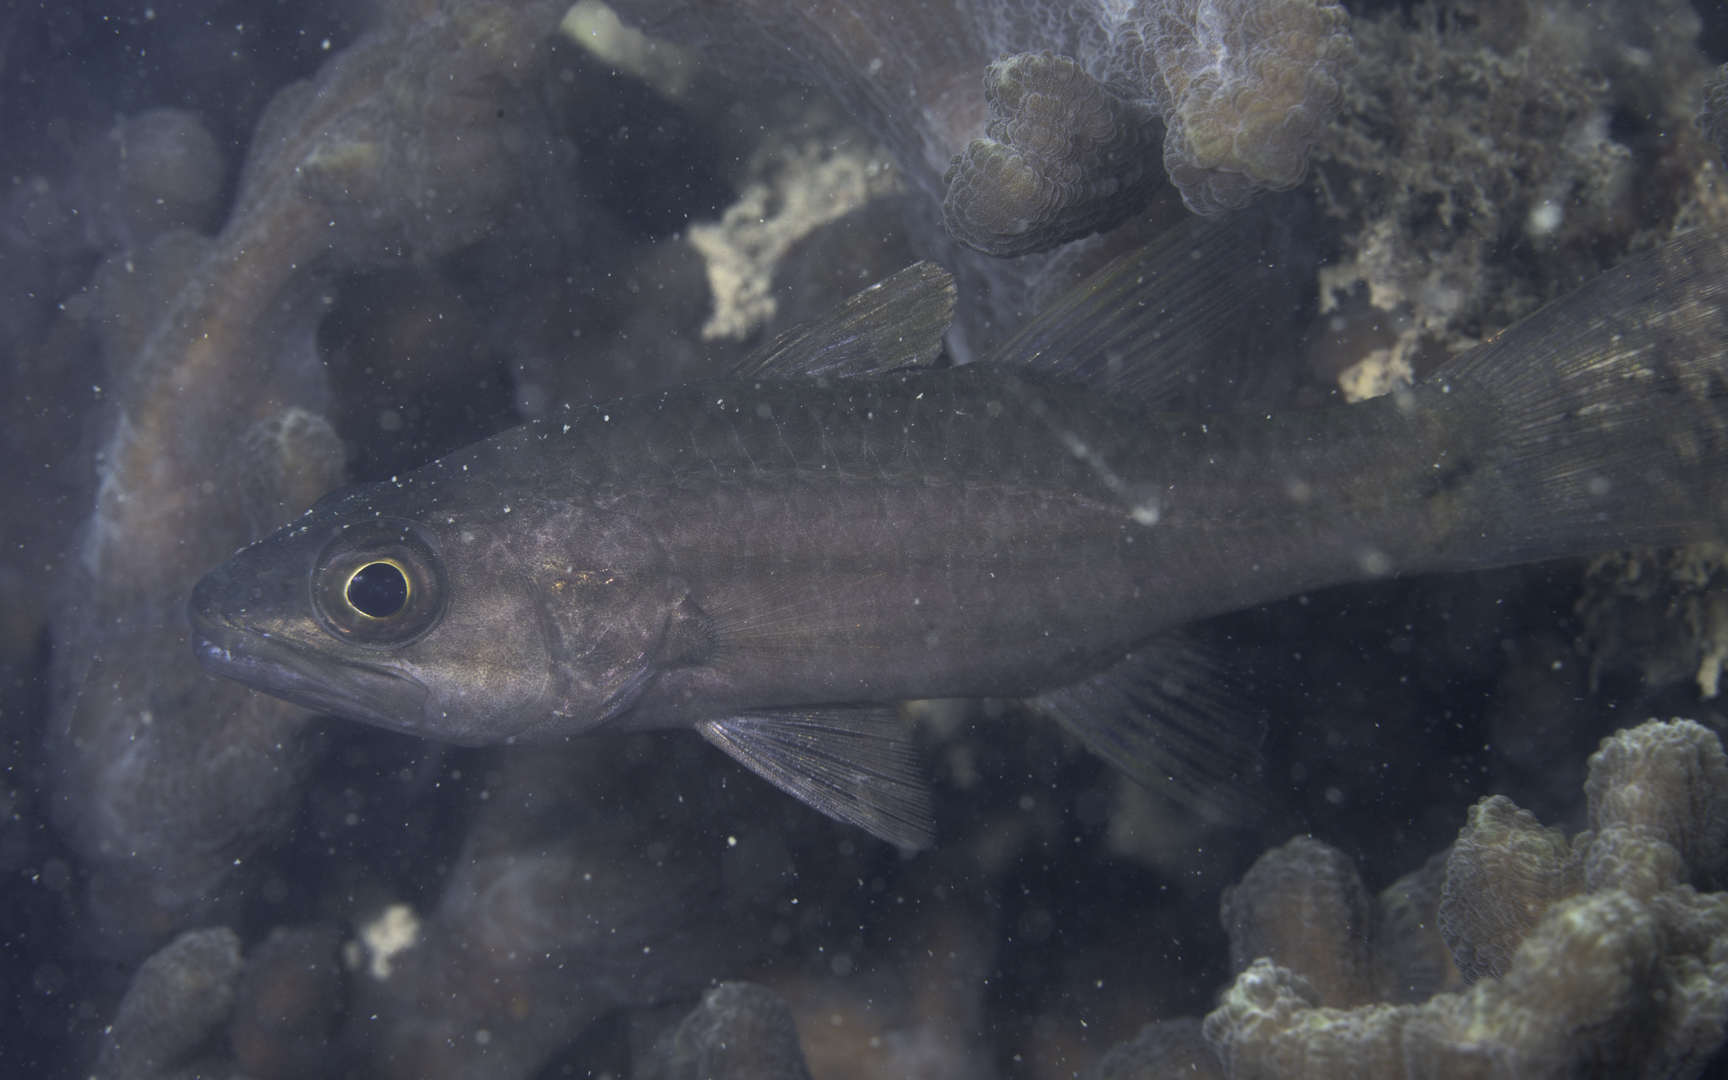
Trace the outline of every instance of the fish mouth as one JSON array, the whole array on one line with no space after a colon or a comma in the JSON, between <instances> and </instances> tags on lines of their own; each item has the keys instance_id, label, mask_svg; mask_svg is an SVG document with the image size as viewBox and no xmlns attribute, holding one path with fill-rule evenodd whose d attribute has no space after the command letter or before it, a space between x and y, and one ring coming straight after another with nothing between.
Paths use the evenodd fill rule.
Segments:
<instances>
[{"instance_id":1,"label":"fish mouth","mask_svg":"<svg viewBox=\"0 0 1728 1080\"><path fill-rule=\"evenodd\" d=\"M386 665L348 659L306 647L291 638L231 620L198 605L196 594L187 611L194 654L203 668L264 693L324 713L413 734L422 723L429 690L415 677Z\"/></svg>"}]
</instances>

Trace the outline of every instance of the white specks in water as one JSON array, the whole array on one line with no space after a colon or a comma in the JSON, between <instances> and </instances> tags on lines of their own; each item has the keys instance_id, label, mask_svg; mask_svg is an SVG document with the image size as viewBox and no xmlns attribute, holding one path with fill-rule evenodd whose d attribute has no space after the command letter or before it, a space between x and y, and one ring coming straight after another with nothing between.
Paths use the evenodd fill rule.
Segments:
<instances>
[{"instance_id":1,"label":"white specks in water","mask_svg":"<svg viewBox=\"0 0 1728 1080\"><path fill-rule=\"evenodd\" d=\"M1382 577L1392 573L1392 560L1384 553L1374 549L1370 549L1361 553L1358 558L1360 568L1364 574L1373 577Z\"/></svg>"},{"instance_id":2,"label":"white specks in water","mask_svg":"<svg viewBox=\"0 0 1728 1080\"><path fill-rule=\"evenodd\" d=\"M1161 517L1161 509L1155 501L1133 507L1130 515L1133 521L1143 526L1157 525Z\"/></svg>"},{"instance_id":3,"label":"white specks in water","mask_svg":"<svg viewBox=\"0 0 1728 1080\"><path fill-rule=\"evenodd\" d=\"M1312 486L1307 482L1299 478L1292 478L1286 482L1286 494L1294 503L1303 504L1309 501L1313 494Z\"/></svg>"},{"instance_id":4,"label":"white specks in water","mask_svg":"<svg viewBox=\"0 0 1728 1080\"><path fill-rule=\"evenodd\" d=\"M1587 484L1587 489L1591 495L1599 497L1606 496L1610 492L1612 485L1608 476L1596 475L1590 478Z\"/></svg>"},{"instance_id":5,"label":"white specks in water","mask_svg":"<svg viewBox=\"0 0 1728 1080\"><path fill-rule=\"evenodd\" d=\"M1545 199L1530 210L1526 223L1526 231L1533 237L1546 237L1556 232L1564 220L1565 215L1564 208L1552 199Z\"/></svg>"},{"instance_id":6,"label":"white specks in water","mask_svg":"<svg viewBox=\"0 0 1728 1080\"><path fill-rule=\"evenodd\" d=\"M772 407L766 402L758 404L755 408L755 412L758 418L767 419L772 416Z\"/></svg>"}]
</instances>

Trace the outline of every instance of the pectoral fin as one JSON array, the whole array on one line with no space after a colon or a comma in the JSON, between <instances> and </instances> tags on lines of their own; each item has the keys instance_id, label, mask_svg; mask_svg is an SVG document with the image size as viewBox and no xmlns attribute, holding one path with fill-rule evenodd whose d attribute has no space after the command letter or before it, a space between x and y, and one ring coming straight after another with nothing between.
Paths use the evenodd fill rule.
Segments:
<instances>
[{"instance_id":1,"label":"pectoral fin","mask_svg":"<svg viewBox=\"0 0 1728 1080\"><path fill-rule=\"evenodd\" d=\"M764 779L830 817L864 828L875 836L902 847L927 848L934 840L932 796L918 757L895 710L878 706L761 712L699 723L696 728L705 738Z\"/></svg>"},{"instance_id":2,"label":"pectoral fin","mask_svg":"<svg viewBox=\"0 0 1728 1080\"><path fill-rule=\"evenodd\" d=\"M1149 788L1212 816L1240 822L1252 817L1257 803L1251 783L1258 770L1260 746L1264 737L1264 718L1226 691L1215 668L1178 636L1168 635L1138 648L1113 667L1073 685L1039 695L1029 703L1073 732L1089 749Z\"/></svg>"}]
</instances>

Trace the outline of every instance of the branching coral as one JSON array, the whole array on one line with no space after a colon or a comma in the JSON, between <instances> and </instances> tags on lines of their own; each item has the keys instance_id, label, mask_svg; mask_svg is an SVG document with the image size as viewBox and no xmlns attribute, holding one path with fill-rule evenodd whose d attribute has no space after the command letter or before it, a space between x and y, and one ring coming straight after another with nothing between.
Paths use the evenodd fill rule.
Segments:
<instances>
[{"instance_id":1,"label":"branching coral","mask_svg":"<svg viewBox=\"0 0 1728 1080\"><path fill-rule=\"evenodd\" d=\"M176 1069L228 1016L235 999L235 981L243 967L239 937L226 927L187 932L145 960L135 975L109 1027L95 1073L106 1080L145 1080L178 1074Z\"/></svg>"},{"instance_id":2,"label":"branching coral","mask_svg":"<svg viewBox=\"0 0 1728 1080\"><path fill-rule=\"evenodd\" d=\"M499 761L498 791L474 822L436 906L421 923L416 942L358 981L346 1039L349 1054L369 1061L368 1075L384 1078L508 1078L534 1076L552 1054L600 1016L621 1006L640 1007L693 994L767 943L760 926L763 898L777 887L785 855L769 854L766 867L743 867L757 845L737 840L767 834L740 805L723 822L707 819L696 798L673 802L667 813L640 814L632 804L652 782L693 791L700 787L707 758L628 760L624 746L616 743L601 749L514 748Z\"/></svg>"},{"instance_id":3,"label":"branching coral","mask_svg":"<svg viewBox=\"0 0 1728 1080\"><path fill-rule=\"evenodd\" d=\"M330 929L278 929L252 949L235 988L233 1013L228 1030L229 1043L242 1074L257 1080L283 1080L328 1074L331 1061L330 1034L343 1007L342 974L337 957L337 935Z\"/></svg>"},{"instance_id":4,"label":"branching coral","mask_svg":"<svg viewBox=\"0 0 1728 1080\"><path fill-rule=\"evenodd\" d=\"M338 268L374 265L409 251L440 252L473 240L518 181L495 163L509 160L509 127L496 114L518 103L527 60L556 23L558 5L536 1L515 5L455 2L425 11L409 10L334 59L313 82L284 89L262 119L229 222L215 239L169 232L148 249L116 255L98 276L101 298L90 305L113 320L105 333L116 419L104 449L95 506L53 624L56 712L47 737L57 770L58 821L91 870L90 902L114 949L135 956L174 930L236 899L223 885L258 844L287 818L309 762L304 711L205 676L189 653L182 611L192 584L208 565L293 516L340 478L339 446L321 419L328 395L313 335L329 303L323 280Z\"/></svg>"},{"instance_id":5,"label":"branching coral","mask_svg":"<svg viewBox=\"0 0 1728 1080\"><path fill-rule=\"evenodd\" d=\"M1309 838L1298 837L1262 856L1239 884L1223 891L1220 916L1231 937L1231 967L1238 972L1260 957L1304 973L1324 1000L1341 1007L1370 1000L1372 993L1369 941L1369 902L1358 874L1348 858L1334 848Z\"/></svg>"},{"instance_id":6,"label":"branching coral","mask_svg":"<svg viewBox=\"0 0 1728 1080\"><path fill-rule=\"evenodd\" d=\"M1090 248L1005 267L977 252L1026 257L1132 220L1162 186L1157 147L1191 208L1212 211L1244 205L1261 192L1288 189L1302 180L1310 147L1341 102L1340 77L1355 54L1342 6L1329 0L1258 0L1199 4L1192 0L1047 4L1029 2L929 4L882 0L839 10L801 0L755 0L728 6L681 0L619 0L619 15L655 35L702 46L713 61L735 75L779 74L827 86L894 156L911 192L904 209L919 253L953 269L965 294L980 296L974 310L962 311L951 347L961 359L977 355L1028 315L1049 283L1106 261L1113 252Z\"/></svg>"},{"instance_id":7,"label":"branching coral","mask_svg":"<svg viewBox=\"0 0 1728 1080\"><path fill-rule=\"evenodd\" d=\"M985 259L939 227L943 177L992 109L1013 132L1038 138L1096 104L1102 136L1052 154L1086 197L1023 214L1001 188L974 188L1059 238L1108 227L1159 182L1160 84L1111 63L1126 55L1131 4L697 3L715 54L753 73L797 71L835 85L874 131L837 151L825 130L792 127L797 90L716 88L638 38L599 62L546 34L490 36L518 5L388 3L382 50L375 35L302 47L305 75L261 127L232 219L211 239L257 107L281 84L249 62L236 26L213 106L165 75L125 84L118 68L91 79L101 115L81 120L70 108L65 172L19 151L21 133L67 127L58 113L13 109L7 124L0 339L51 326L58 340L14 359L2 428L26 491L0 515L0 929L9 955L0 1061L87 1075L109 1022L141 1049L135 1005L113 1014L127 964L185 927L233 922L248 947L224 1033L219 1006L167 1066L243 1071L261 1078L322 1073L618 1074L626 1028L659 1030L717 978L753 977L791 1006L818 1076L1068 1077L1136 1019L1204 1010L1224 959L1215 888L1243 868L1206 822L1125 812L1082 755L985 707L955 707L965 734L932 761L943 785L943 850L911 861L799 816L797 807L760 807L763 817L716 799L744 785L720 760L588 771L322 724L311 742L300 713L249 717L182 662L175 588L328 486L434 457L459 426L414 421L414 410L476 411L461 441L562 403L635 392L709 370L724 349L699 340L708 295L682 214L712 215L660 161L700 162L711 130L725 130L722 170L744 196L729 240L766 282L791 212L823 207L777 183L782 170L835 165L849 184L879 139L898 155L906 191L800 240L780 267L781 320L800 302L783 287L825 281L836 299L921 255L938 255L961 279L960 331L977 347L1012 328L1058 280L1182 211L1172 190L1113 234L1067 244L1058 254ZM1419 328L1425 251L1443 268L1481 253L1485 278L1442 331L1398 338L1364 394L1676 223L1721 215L1720 170L1690 169L1701 138L1673 118L1694 63L1683 4L1437 4L1455 61L1468 50L1480 65L1459 61L1427 95L1365 96L1385 184L1335 156L1325 166L1339 227L1303 191L1270 201L1236 223L1267 222L1327 251L1341 227L1346 269L1366 268L1340 316ZM1240 971L1275 966L1256 986L1317 1028L1402 1039L1440 1069L1458 1030L1486 1036L1555 1015L1524 1008L1530 955L1572 964L1580 925L1625 962L1569 1022L1621 1030L1617 995L1677 969L1693 1020L1645 1014L1656 1041L1713 1017L1716 918L1678 887L1626 904L1570 882L1590 868L1566 841L1510 806L1478 808L1448 884L1445 856L1375 897L1334 848L1290 844L1253 875L1300 901L1279 910L1245 880L1232 901ZM1257 615L1271 633L1232 655L1308 688L1276 735L1308 746L1267 778L1276 821L1292 812L1368 866L1408 829L1455 825L1508 751L1456 689L1503 673L1503 637L1536 672L1513 573L1430 586L1396 582L1347 621L1313 621L1327 596ZM105 505L102 576L62 591L62 715L103 721L56 734L60 838L31 809L47 582L111 419L152 420L118 471L132 507ZM1713 676L1728 653L1717 554L1674 556L1698 587L1653 594L1654 614L1685 639L1663 670ZM1224 1075L1198 1020L1162 1024L1105 1059L1104 1076ZM1374 88L1424 78L1424 8L1387 26L1342 78ZM417 941L372 972L332 958L380 910L421 912ZM1404 700L1371 680L1445 687L1461 727L1445 755L1453 716L1368 744L1367 732ZM605 215L607 164L664 149L622 188L671 212L652 240ZM1445 597L1445 630L1401 618L1383 655L1370 612L1385 596ZM1606 700L1556 677L1547 719L1593 732ZM1280 138L1277 108L1238 112L1240 158ZM1646 823L1596 862L1623 885L1662 863L1632 859ZM1497 957L1466 993L1440 927L1443 893L1471 971ZM1225 5L1194 5L1170 46L1179 60ZM1506 162L1490 155L1480 127L1459 142L1424 134L1487 115ZM663 111L611 106L636 72ZM1518 41L1589 58L1553 76ZM600 799L562 821L535 820L543 801ZM760 924L716 897L771 893ZM33 77L0 15L0 64ZM112 118L144 101L176 100L190 112ZM1373 309L1378 285L1409 283L1396 314ZM1204 55L1187 87L1198 117L1209 104ZM1268 241L1251 292L1292 249ZM1013 74L994 101L980 77L995 60ZM1247 171L1207 173L1203 192L1250 181Z\"/></svg>"},{"instance_id":8,"label":"branching coral","mask_svg":"<svg viewBox=\"0 0 1728 1080\"><path fill-rule=\"evenodd\" d=\"M1466 982L1486 977L1500 978L1506 973L1519 946L1554 902L1577 893L1583 885L1582 864L1558 828L1543 828L1533 814L1519 809L1506 797L1493 796L1470 808L1468 821L1447 861L1447 873L1438 915L1441 931Z\"/></svg>"},{"instance_id":9,"label":"branching coral","mask_svg":"<svg viewBox=\"0 0 1728 1080\"><path fill-rule=\"evenodd\" d=\"M1570 843L1500 796L1482 800L1446 862L1445 899L1419 923L1430 942L1442 931L1461 969L1478 980L1467 990L1442 990L1418 1004L1375 1003L1344 1007L1357 982L1335 975L1355 968L1376 941L1359 937L1347 859L1303 838L1264 857L1224 903L1235 958L1258 952L1203 1023L1206 1042L1231 1080L1341 1076L1477 1077L1690 1076L1728 1038L1728 893L1699 893L1692 882L1717 883L1728 833L1728 759L1714 733L1691 721L1650 722L1606 740L1591 760L1587 790L1591 828ZM1292 898L1309 919L1292 919L1278 900ZM1330 934L1333 950L1316 956L1309 944ZM1187 1060L1204 1063L1204 1055L1190 1042Z\"/></svg>"}]
</instances>

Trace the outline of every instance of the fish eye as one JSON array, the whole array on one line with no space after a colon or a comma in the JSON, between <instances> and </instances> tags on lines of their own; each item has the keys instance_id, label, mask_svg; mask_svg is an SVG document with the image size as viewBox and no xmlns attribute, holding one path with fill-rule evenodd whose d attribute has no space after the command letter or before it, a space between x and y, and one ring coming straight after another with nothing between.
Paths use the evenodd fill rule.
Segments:
<instances>
[{"instance_id":1,"label":"fish eye","mask_svg":"<svg viewBox=\"0 0 1728 1080\"><path fill-rule=\"evenodd\" d=\"M344 595L349 605L366 616L378 619L387 619L398 614L407 606L411 593L411 585L402 567L394 561L382 560L361 566L349 579Z\"/></svg>"},{"instance_id":2,"label":"fish eye","mask_svg":"<svg viewBox=\"0 0 1728 1080\"><path fill-rule=\"evenodd\" d=\"M323 629L338 638L368 647L397 648L415 641L436 625L444 610L448 586L441 558L419 526L407 521L379 518L348 527L330 539L315 564L310 581L313 609Z\"/></svg>"}]
</instances>

